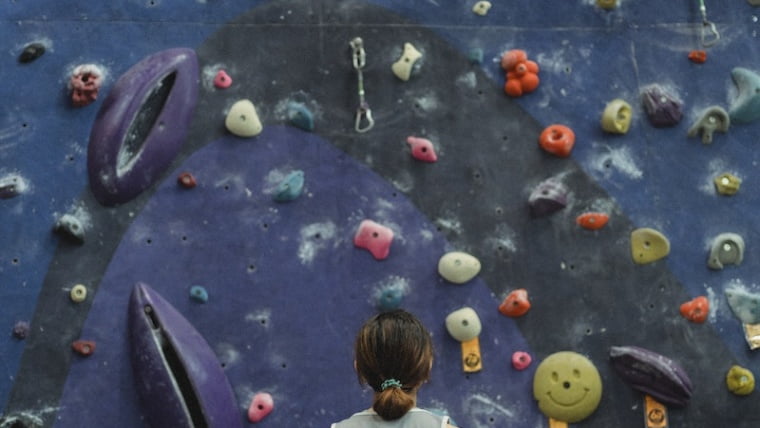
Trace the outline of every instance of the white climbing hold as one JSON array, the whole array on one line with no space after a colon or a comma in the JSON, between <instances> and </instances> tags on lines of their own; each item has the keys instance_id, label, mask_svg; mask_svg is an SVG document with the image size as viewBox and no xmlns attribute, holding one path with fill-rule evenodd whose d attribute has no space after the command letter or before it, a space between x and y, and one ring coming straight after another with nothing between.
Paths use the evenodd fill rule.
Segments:
<instances>
[{"instance_id":1,"label":"white climbing hold","mask_svg":"<svg viewBox=\"0 0 760 428\"><path fill-rule=\"evenodd\" d=\"M438 269L439 273L443 278L452 283L461 284L468 282L478 274L481 268L480 260L469 254L464 252L449 252L442 257L439 261Z\"/></svg>"},{"instance_id":2,"label":"white climbing hold","mask_svg":"<svg viewBox=\"0 0 760 428\"><path fill-rule=\"evenodd\" d=\"M422 53L417 50L412 44L408 42L404 44L404 49L401 57L392 66L392 71L397 77L403 81L408 81L411 75L412 69L416 61L422 57Z\"/></svg>"},{"instance_id":3,"label":"white climbing hold","mask_svg":"<svg viewBox=\"0 0 760 428\"><path fill-rule=\"evenodd\" d=\"M491 2L487 1L478 1L473 7L473 12L481 16L485 16L488 12L492 6Z\"/></svg>"},{"instance_id":4,"label":"white climbing hold","mask_svg":"<svg viewBox=\"0 0 760 428\"><path fill-rule=\"evenodd\" d=\"M251 101L247 99L242 99L233 104L228 113L225 122L226 128L233 134L242 137L252 137L262 133L263 127L257 114L255 107Z\"/></svg>"}]
</instances>

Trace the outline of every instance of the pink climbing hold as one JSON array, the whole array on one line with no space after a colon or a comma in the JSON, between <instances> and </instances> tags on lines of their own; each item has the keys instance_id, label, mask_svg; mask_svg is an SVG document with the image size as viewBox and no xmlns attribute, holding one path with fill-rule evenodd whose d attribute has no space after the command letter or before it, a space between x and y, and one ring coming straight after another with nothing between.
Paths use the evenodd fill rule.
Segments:
<instances>
[{"instance_id":1,"label":"pink climbing hold","mask_svg":"<svg viewBox=\"0 0 760 428\"><path fill-rule=\"evenodd\" d=\"M221 89L225 89L230 87L232 83L231 77L227 74L225 70L219 70L216 75L213 82L216 87Z\"/></svg>"},{"instance_id":2,"label":"pink climbing hold","mask_svg":"<svg viewBox=\"0 0 760 428\"><path fill-rule=\"evenodd\" d=\"M393 231L389 228L379 224L371 220L364 220L360 225L354 238L354 245L360 248L366 249L372 254L375 259L380 260L387 258L389 253L391 244L393 239Z\"/></svg>"},{"instance_id":3,"label":"pink climbing hold","mask_svg":"<svg viewBox=\"0 0 760 428\"><path fill-rule=\"evenodd\" d=\"M274 405L272 396L268 393L261 392L256 394L253 398L248 410L248 418L250 422L257 423L264 419L273 409Z\"/></svg>"},{"instance_id":4,"label":"pink climbing hold","mask_svg":"<svg viewBox=\"0 0 760 428\"><path fill-rule=\"evenodd\" d=\"M512 364L515 369L521 371L527 369L530 365L532 361L532 357L526 352L522 351L518 351L513 353L512 358Z\"/></svg>"},{"instance_id":5,"label":"pink climbing hold","mask_svg":"<svg viewBox=\"0 0 760 428\"><path fill-rule=\"evenodd\" d=\"M99 90L101 86L103 73L98 66L91 64L84 64L78 66L72 71L68 85L71 93L72 104L76 107L82 107L94 102L97 98Z\"/></svg>"},{"instance_id":6,"label":"pink climbing hold","mask_svg":"<svg viewBox=\"0 0 760 428\"><path fill-rule=\"evenodd\" d=\"M407 138L407 142L411 147L411 153L414 158L421 161L433 163L437 161L437 156L435 152L433 144L427 139L410 136Z\"/></svg>"}]
</instances>

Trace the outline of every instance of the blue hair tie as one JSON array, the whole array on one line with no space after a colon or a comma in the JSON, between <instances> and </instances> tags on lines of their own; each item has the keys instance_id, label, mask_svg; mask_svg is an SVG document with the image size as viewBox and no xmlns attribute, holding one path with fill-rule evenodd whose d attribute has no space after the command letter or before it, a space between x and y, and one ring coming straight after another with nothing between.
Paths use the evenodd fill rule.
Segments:
<instances>
[{"instance_id":1,"label":"blue hair tie","mask_svg":"<svg viewBox=\"0 0 760 428\"><path fill-rule=\"evenodd\" d=\"M392 387L402 388L402 384L399 380L393 379L386 379L381 385L381 391L384 391L389 388Z\"/></svg>"}]
</instances>

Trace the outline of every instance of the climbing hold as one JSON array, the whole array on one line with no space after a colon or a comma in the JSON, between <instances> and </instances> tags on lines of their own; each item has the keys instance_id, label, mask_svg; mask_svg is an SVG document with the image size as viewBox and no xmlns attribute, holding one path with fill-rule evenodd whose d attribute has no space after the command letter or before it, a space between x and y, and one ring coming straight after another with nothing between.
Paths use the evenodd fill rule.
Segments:
<instances>
[{"instance_id":1,"label":"climbing hold","mask_svg":"<svg viewBox=\"0 0 760 428\"><path fill-rule=\"evenodd\" d=\"M714 182L717 192L723 195L729 196L733 195L737 193L740 187L742 180L736 176L732 174L728 173L724 173L717 176L714 180Z\"/></svg>"},{"instance_id":2,"label":"climbing hold","mask_svg":"<svg viewBox=\"0 0 760 428\"><path fill-rule=\"evenodd\" d=\"M202 286L198 285L195 285L190 288L190 298L200 303L206 303L208 300L208 293L206 289Z\"/></svg>"},{"instance_id":3,"label":"climbing hold","mask_svg":"<svg viewBox=\"0 0 760 428\"><path fill-rule=\"evenodd\" d=\"M518 97L533 91L538 87L540 80L538 76L539 70L538 64L533 61L528 60L526 52L522 50L516 49L505 52L502 56L501 61L502 68L507 72L504 90L509 96Z\"/></svg>"},{"instance_id":4,"label":"climbing hold","mask_svg":"<svg viewBox=\"0 0 760 428\"><path fill-rule=\"evenodd\" d=\"M406 141L411 146L411 153L414 158L421 161L433 163L437 161L437 156L433 144L428 139L409 136Z\"/></svg>"},{"instance_id":5,"label":"climbing hold","mask_svg":"<svg viewBox=\"0 0 760 428\"><path fill-rule=\"evenodd\" d=\"M610 133L625 134L629 130L632 118L632 108L627 102L621 99L614 99L607 104L602 114L601 122L601 126L603 130Z\"/></svg>"},{"instance_id":6,"label":"climbing hold","mask_svg":"<svg viewBox=\"0 0 760 428\"><path fill-rule=\"evenodd\" d=\"M87 294L87 287L82 284L78 284L71 288L70 293L70 299L76 303L80 303L86 300Z\"/></svg>"},{"instance_id":7,"label":"climbing hold","mask_svg":"<svg viewBox=\"0 0 760 428\"><path fill-rule=\"evenodd\" d=\"M84 64L76 67L72 72L68 85L71 93L72 104L76 107L82 107L88 105L96 100L98 95L99 90L102 84L103 73L97 65L91 64Z\"/></svg>"},{"instance_id":8,"label":"climbing hold","mask_svg":"<svg viewBox=\"0 0 760 428\"><path fill-rule=\"evenodd\" d=\"M760 0L747 0L750 5L756 6L760 6Z\"/></svg>"},{"instance_id":9,"label":"climbing hold","mask_svg":"<svg viewBox=\"0 0 760 428\"><path fill-rule=\"evenodd\" d=\"M565 185L559 181L553 178L549 178L541 183L534 189L529 197L530 212L533 217L540 217L548 215L560 210L567 205L569 192Z\"/></svg>"},{"instance_id":10,"label":"climbing hold","mask_svg":"<svg viewBox=\"0 0 760 428\"><path fill-rule=\"evenodd\" d=\"M269 393L257 393L253 397L247 413L249 421L253 423L257 423L264 419L268 415L270 414L274 407L273 398Z\"/></svg>"},{"instance_id":11,"label":"climbing hold","mask_svg":"<svg viewBox=\"0 0 760 428\"><path fill-rule=\"evenodd\" d=\"M595 411L601 399L602 389L601 377L595 365L586 357L578 353L567 351L562 351L550 355L539 364L534 375L533 388L533 394L539 408L547 417L568 423L573 423L583 420Z\"/></svg>"},{"instance_id":12,"label":"climbing hold","mask_svg":"<svg viewBox=\"0 0 760 428\"><path fill-rule=\"evenodd\" d=\"M747 123L752 122L760 118L760 76L754 72L745 68L737 67L732 70L732 77L738 89L738 95L730 108L729 113L731 120L736 123Z\"/></svg>"},{"instance_id":13,"label":"climbing hold","mask_svg":"<svg viewBox=\"0 0 760 428\"><path fill-rule=\"evenodd\" d=\"M179 185L187 189L195 188L197 184L194 177L191 173L187 172L183 172L178 176L177 181Z\"/></svg>"},{"instance_id":14,"label":"climbing hold","mask_svg":"<svg viewBox=\"0 0 760 428\"><path fill-rule=\"evenodd\" d=\"M688 320L695 323L703 323L706 321L709 314L709 306L710 308L709 300L704 296L699 296L689 301L682 304L681 303L680 310L681 315Z\"/></svg>"},{"instance_id":15,"label":"climbing hold","mask_svg":"<svg viewBox=\"0 0 760 428\"><path fill-rule=\"evenodd\" d=\"M0 178L0 199L9 199L17 196L25 190L27 186L25 181L22 177L15 174L11 174Z\"/></svg>"},{"instance_id":16,"label":"climbing hold","mask_svg":"<svg viewBox=\"0 0 760 428\"><path fill-rule=\"evenodd\" d=\"M90 186L97 201L107 207L128 202L156 182L175 158L184 142L184 138L192 119L197 99L199 74L197 58L193 49L180 48L161 51L145 58L122 75L115 84L102 104L91 130L88 151L88 170Z\"/></svg>"},{"instance_id":17,"label":"climbing hold","mask_svg":"<svg viewBox=\"0 0 760 428\"><path fill-rule=\"evenodd\" d=\"M527 313L531 306L528 296L527 290L523 289L515 289L508 294L498 308L499 312L505 316L514 317L519 317Z\"/></svg>"},{"instance_id":18,"label":"climbing hold","mask_svg":"<svg viewBox=\"0 0 760 428\"><path fill-rule=\"evenodd\" d=\"M408 81L411 75L414 64L422 57L422 53L417 50L412 44L407 42L404 46L403 52L401 56L391 67L394 75L403 81Z\"/></svg>"},{"instance_id":19,"label":"climbing hold","mask_svg":"<svg viewBox=\"0 0 760 428\"><path fill-rule=\"evenodd\" d=\"M575 133L568 127L563 125L555 124L547 127L542 131L539 137L539 145L546 151L559 157L568 157L575 143Z\"/></svg>"},{"instance_id":20,"label":"climbing hold","mask_svg":"<svg viewBox=\"0 0 760 428\"><path fill-rule=\"evenodd\" d=\"M227 74L225 70L220 69L217 73L213 81L214 86L221 89L225 89L230 87L232 83L231 77Z\"/></svg>"},{"instance_id":21,"label":"climbing hold","mask_svg":"<svg viewBox=\"0 0 760 428\"><path fill-rule=\"evenodd\" d=\"M14 325L12 329L12 333L15 338L21 340L25 339L28 335L30 330L30 324L26 321L17 321Z\"/></svg>"},{"instance_id":22,"label":"climbing hold","mask_svg":"<svg viewBox=\"0 0 760 428\"><path fill-rule=\"evenodd\" d=\"M54 231L75 243L82 245L85 239L84 228L80 220L72 214L66 214L58 219L54 227Z\"/></svg>"},{"instance_id":23,"label":"climbing hold","mask_svg":"<svg viewBox=\"0 0 760 428\"><path fill-rule=\"evenodd\" d=\"M95 352L96 344L94 341L82 340L77 340L72 343L72 349L79 354L86 357L91 355Z\"/></svg>"},{"instance_id":24,"label":"climbing hold","mask_svg":"<svg viewBox=\"0 0 760 428\"><path fill-rule=\"evenodd\" d=\"M252 137L262 133L263 127L257 113L255 107L251 101L247 99L242 99L233 104L228 113L225 120L225 127L233 134L240 137Z\"/></svg>"},{"instance_id":25,"label":"climbing hold","mask_svg":"<svg viewBox=\"0 0 760 428\"><path fill-rule=\"evenodd\" d=\"M492 6L491 2L487 1L478 1L473 7L472 11L476 14L481 16L485 16L488 12Z\"/></svg>"},{"instance_id":26,"label":"climbing hold","mask_svg":"<svg viewBox=\"0 0 760 428\"><path fill-rule=\"evenodd\" d=\"M44 45L40 43L31 43L26 46L23 50L18 59L19 63L29 63L35 60L41 56L45 53L46 49Z\"/></svg>"},{"instance_id":27,"label":"climbing hold","mask_svg":"<svg viewBox=\"0 0 760 428\"><path fill-rule=\"evenodd\" d=\"M617 5L617 0L596 0L596 4L601 8L606 9L614 9Z\"/></svg>"},{"instance_id":28,"label":"climbing hold","mask_svg":"<svg viewBox=\"0 0 760 428\"><path fill-rule=\"evenodd\" d=\"M600 229L605 226L609 222L609 218L608 214L599 212L588 212L580 215L576 218L576 223L585 229L594 230Z\"/></svg>"},{"instance_id":29,"label":"climbing hold","mask_svg":"<svg viewBox=\"0 0 760 428\"><path fill-rule=\"evenodd\" d=\"M688 55L688 59L695 63L700 64L705 63L707 59L707 54L705 50L692 50Z\"/></svg>"},{"instance_id":30,"label":"climbing hold","mask_svg":"<svg viewBox=\"0 0 760 428\"><path fill-rule=\"evenodd\" d=\"M680 365L669 358L646 349L633 346L612 346L609 352L610 358L613 368L623 380L635 389L651 396L665 404L681 407L687 405L693 391L692 383L686 372Z\"/></svg>"},{"instance_id":31,"label":"climbing hold","mask_svg":"<svg viewBox=\"0 0 760 428\"><path fill-rule=\"evenodd\" d=\"M438 268L439 274L445 279L450 282L458 284L463 284L474 278L479 272L481 268L480 261L475 257L467 253L454 251L445 254L439 259Z\"/></svg>"},{"instance_id":32,"label":"climbing hold","mask_svg":"<svg viewBox=\"0 0 760 428\"><path fill-rule=\"evenodd\" d=\"M656 127L664 127L673 126L680 122L682 115L682 109L683 103L674 95L658 84L653 84L642 88L641 94L642 104L651 124Z\"/></svg>"},{"instance_id":33,"label":"climbing hold","mask_svg":"<svg viewBox=\"0 0 760 428\"><path fill-rule=\"evenodd\" d=\"M391 283L378 290L375 295L376 307L381 311L390 311L399 308L404 296L406 293L404 287L396 283Z\"/></svg>"},{"instance_id":34,"label":"climbing hold","mask_svg":"<svg viewBox=\"0 0 760 428\"><path fill-rule=\"evenodd\" d=\"M479 65L483 63L484 53L482 48L471 48L468 55L471 64Z\"/></svg>"},{"instance_id":35,"label":"climbing hold","mask_svg":"<svg viewBox=\"0 0 760 428\"><path fill-rule=\"evenodd\" d=\"M745 396L753 392L755 385L755 379L753 373L749 370L743 367L737 365L733 365L726 374L726 384L729 391L737 395Z\"/></svg>"},{"instance_id":36,"label":"climbing hold","mask_svg":"<svg viewBox=\"0 0 760 428\"><path fill-rule=\"evenodd\" d=\"M526 352L522 351L518 351L513 353L511 360L514 368L521 371L528 368L532 362L532 358L530 354Z\"/></svg>"},{"instance_id":37,"label":"climbing hold","mask_svg":"<svg viewBox=\"0 0 760 428\"><path fill-rule=\"evenodd\" d=\"M314 130L314 118L313 114L303 103L293 102L289 102L287 106L287 116L290 124L303 130L309 132Z\"/></svg>"},{"instance_id":38,"label":"climbing hold","mask_svg":"<svg viewBox=\"0 0 760 428\"><path fill-rule=\"evenodd\" d=\"M716 131L726 133L730 125L730 119L728 114L721 106L712 106L705 110L691 127L688 131L688 136L693 137L701 133L703 143L708 144L712 143L713 137L713 133Z\"/></svg>"},{"instance_id":39,"label":"climbing hold","mask_svg":"<svg viewBox=\"0 0 760 428\"><path fill-rule=\"evenodd\" d=\"M751 292L738 287L731 287L725 290L725 293L729 306L734 314L743 324L748 325L760 324L760 294Z\"/></svg>"},{"instance_id":40,"label":"climbing hold","mask_svg":"<svg viewBox=\"0 0 760 428\"><path fill-rule=\"evenodd\" d=\"M738 265L742 263L745 245L743 238L739 235L734 233L722 233L714 238L711 247L708 260L708 267L718 270L723 269L724 265L731 264Z\"/></svg>"},{"instance_id":41,"label":"climbing hold","mask_svg":"<svg viewBox=\"0 0 760 428\"><path fill-rule=\"evenodd\" d=\"M305 180L304 179L304 172L300 170L296 170L289 173L279 184L275 190L273 199L278 202L286 202L295 200L300 196L303 190Z\"/></svg>"},{"instance_id":42,"label":"climbing hold","mask_svg":"<svg viewBox=\"0 0 760 428\"><path fill-rule=\"evenodd\" d=\"M631 249L634 262L638 264L647 264L666 257L670 251L670 244L668 239L659 231L649 228L641 228L634 230L631 234Z\"/></svg>"},{"instance_id":43,"label":"climbing hold","mask_svg":"<svg viewBox=\"0 0 760 428\"><path fill-rule=\"evenodd\" d=\"M482 324L476 312L471 307L464 307L449 314L445 320L446 329L453 338L461 342L461 353L464 372L469 373L480 371L482 368L482 362L478 337L482 329Z\"/></svg>"},{"instance_id":44,"label":"climbing hold","mask_svg":"<svg viewBox=\"0 0 760 428\"><path fill-rule=\"evenodd\" d=\"M392 230L371 220L363 220L360 225L354 237L354 246L368 250L376 260L382 260L388 257L394 234Z\"/></svg>"}]
</instances>

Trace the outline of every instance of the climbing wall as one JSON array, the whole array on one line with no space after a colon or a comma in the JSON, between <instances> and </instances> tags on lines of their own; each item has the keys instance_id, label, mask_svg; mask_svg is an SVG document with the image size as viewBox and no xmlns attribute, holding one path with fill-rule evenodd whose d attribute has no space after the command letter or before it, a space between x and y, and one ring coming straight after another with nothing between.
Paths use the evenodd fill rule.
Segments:
<instances>
[{"instance_id":1,"label":"climbing wall","mask_svg":"<svg viewBox=\"0 0 760 428\"><path fill-rule=\"evenodd\" d=\"M7 303L0 315L1 427L143 427L176 404L170 396L156 408L139 400L149 380L132 359L149 353L134 334L136 322L163 323L169 337L196 330L212 353L181 347L172 361L202 355L231 388L230 404L197 391L196 403L232 416L232 425L249 426L248 409L254 397L270 393L275 409L256 425L324 427L370 405L371 393L359 385L352 367L352 343L359 326L383 305L403 307L419 316L432 332L436 353L432 380L420 390L419 406L448 414L461 427L548 427L551 410L534 400L534 379L542 378L541 362L557 360L571 367L579 353L598 370L601 396L572 426L641 427L647 402L628 368L673 360L644 375L664 404L671 427L753 427L760 423L756 392L743 397L728 390L725 376L734 364L758 375L757 352L750 349L760 263L758 252L757 132L760 48L757 42L759 10L744 0L706 3L705 25L698 0L669 3L508 0L473 10L476 1L196 1L156 0L92 3L44 0L10 1L0 5L2 51L0 136L0 294ZM464 372L461 346L444 325L449 313L471 307L480 318L480 372ZM506 95L502 53L522 48L528 56L511 65L512 81L529 81L516 67L535 61L540 84L519 98ZM177 311L186 324L159 310L155 318L130 309L136 283L144 283ZM457 284L439 274L439 260L454 251L477 258L478 274ZM393 234L387 257L354 244L365 220L378 224L366 233ZM526 289L531 308L518 318L504 315L497 308L516 289ZM576 137L573 147L563 143L570 132L562 128L543 150L538 138L549 125L566 125ZM367 106L375 124L365 132L356 131L360 98L359 67L366 101L359 128L367 126ZM44 54L23 64L18 57L33 42L44 46ZM514 352L527 352L534 361L523 371L512 366ZM360 36L366 59L355 68L351 42ZM608 223L600 225L576 220L585 213L606 213ZM426 152L406 142L409 136L431 141ZM634 363L619 354L635 346L656 354L633 353ZM199 371L189 368L180 384L199 381ZM604 109L615 99L608 121L607 132L601 126ZM250 99L254 110L235 103ZM657 112L648 116L643 99ZM140 62L142 73L128 72Z\"/></svg>"}]
</instances>

